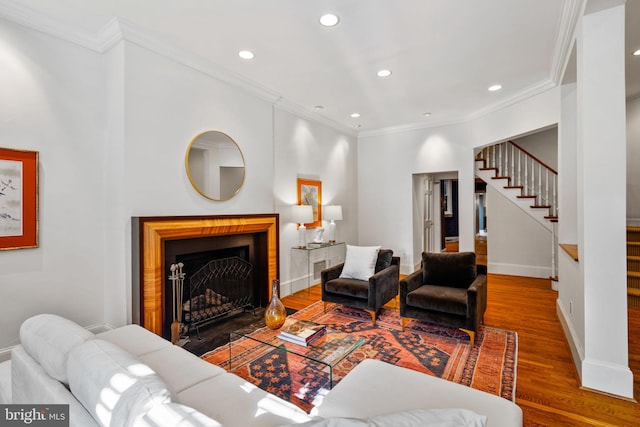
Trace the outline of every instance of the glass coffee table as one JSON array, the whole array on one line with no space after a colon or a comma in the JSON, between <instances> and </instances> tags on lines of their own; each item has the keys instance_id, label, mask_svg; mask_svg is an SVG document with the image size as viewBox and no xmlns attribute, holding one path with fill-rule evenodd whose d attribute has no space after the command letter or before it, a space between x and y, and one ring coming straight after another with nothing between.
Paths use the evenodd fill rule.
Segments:
<instances>
[{"instance_id":1,"label":"glass coffee table","mask_svg":"<svg viewBox=\"0 0 640 427\"><path fill-rule=\"evenodd\" d=\"M234 371L247 360L239 360L241 354L245 357L248 350L264 353L273 349L312 361L315 366L328 374L329 384L329 389L333 388L333 368L357 349L365 342L364 338L355 335L337 331L327 328L326 333L306 346L293 343L280 339L278 335L281 329L273 330L263 328L258 330L248 328L235 331L230 333L229 352L229 373ZM283 328L298 320L288 318Z\"/></svg>"}]
</instances>

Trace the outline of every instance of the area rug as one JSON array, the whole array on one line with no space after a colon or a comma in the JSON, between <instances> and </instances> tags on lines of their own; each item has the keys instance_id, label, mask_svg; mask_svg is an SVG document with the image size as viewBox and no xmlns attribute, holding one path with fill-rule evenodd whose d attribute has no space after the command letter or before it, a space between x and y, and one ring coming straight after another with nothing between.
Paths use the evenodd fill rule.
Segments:
<instances>
[{"instance_id":1,"label":"area rug","mask_svg":"<svg viewBox=\"0 0 640 427\"><path fill-rule=\"evenodd\" d=\"M317 302L289 316L301 320L311 320L338 331L361 336L365 339L365 343L333 368L333 386L361 361L367 358L377 359L421 372L497 395L512 401L515 397L517 357L517 336L515 332L486 327L481 327L476 336L476 346L471 348L468 335L456 329L442 327L412 320L402 333L399 311L391 309L381 309L375 326L371 326L371 317L367 312L339 305L330 305L325 314L322 302ZM232 372L253 384L290 402L307 411L320 402L329 389L329 373L309 360L262 345L245 338L233 342ZM225 369L229 369L230 347L226 345L200 356L205 360Z\"/></svg>"}]
</instances>

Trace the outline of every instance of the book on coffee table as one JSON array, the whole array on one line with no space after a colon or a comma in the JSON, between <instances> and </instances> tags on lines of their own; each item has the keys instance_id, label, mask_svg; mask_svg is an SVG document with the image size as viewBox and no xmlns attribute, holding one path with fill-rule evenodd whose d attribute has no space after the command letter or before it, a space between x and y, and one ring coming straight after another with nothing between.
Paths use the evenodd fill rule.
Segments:
<instances>
[{"instance_id":1,"label":"book on coffee table","mask_svg":"<svg viewBox=\"0 0 640 427\"><path fill-rule=\"evenodd\" d=\"M314 322L305 320L299 320L283 329L278 335L280 339L305 346L326 333L326 325L318 324Z\"/></svg>"}]
</instances>

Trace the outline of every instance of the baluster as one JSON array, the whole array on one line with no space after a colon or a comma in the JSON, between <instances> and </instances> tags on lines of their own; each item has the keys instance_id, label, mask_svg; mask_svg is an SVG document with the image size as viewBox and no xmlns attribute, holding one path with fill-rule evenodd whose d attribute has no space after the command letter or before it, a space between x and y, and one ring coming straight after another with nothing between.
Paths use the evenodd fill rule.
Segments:
<instances>
[{"instance_id":1,"label":"baluster","mask_svg":"<svg viewBox=\"0 0 640 427\"><path fill-rule=\"evenodd\" d=\"M494 168L496 167L496 159L495 146L491 146L492 156L492 162L491 167Z\"/></svg>"},{"instance_id":2,"label":"baluster","mask_svg":"<svg viewBox=\"0 0 640 427\"><path fill-rule=\"evenodd\" d=\"M521 186L522 184L522 169L521 162L522 154L520 150L518 150L518 181L517 185Z\"/></svg>"},{"instance_id":3,"label":"baluster","mask_svg":"<svg viewBox=\"0 0 640 427\"><path fill-rule=\"evenodd\" d=\"M497 165L498 176L502 176L501 170L502 166L502 144L501 144L499 145L498 146L498 167Z\"/></svg>"},{"instance_id":4,"label":"baluster","mask_svg":"<svg viewBox=\"0 0 640 427\"><path fill-rule=\"evenodd\" d=\"M545 188L545 204L551 206L552 204L549 199L549 170L547 167L546 171Z\"/></svg>"},{"instance_id":5,"label":"baluster","mask_svg":"<svg viewBox=\"0 0 640 427\"><path fill-rule=\"evenodd\" d=\"M528 160L526 156L524 158L525 169L524 167L524 182L523 195L528 195Z\"/></svg>"},{"instance_id":6,"label":"baluster","mask_svg":"<svg viewBox=\"0 0 640 427\"><path fill-rule=\"evenodd\" d=\"M538 194L537 192L538 197L536 200L538 201L538 205L544 205L543 201L542 180L542 165L538 163Z\"/></svg>"},{"instance_id":7,"label":"baluster","mask_svg":"<svg viewBox=\"0 0 640 427\"><path fill-rule=\"evenodd\" d=\"M513 182L514 183L510 185L516 185L515 182L515 147L512 145L510 145L511 149L511 177Z\"/></svg>"}]
</instances>

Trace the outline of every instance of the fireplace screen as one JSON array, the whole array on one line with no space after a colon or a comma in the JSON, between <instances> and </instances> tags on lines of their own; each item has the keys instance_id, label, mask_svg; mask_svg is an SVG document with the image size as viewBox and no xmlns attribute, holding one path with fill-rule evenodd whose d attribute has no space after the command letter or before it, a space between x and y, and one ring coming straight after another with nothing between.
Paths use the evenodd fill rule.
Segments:
<instances>
[{"instance_id":1,"label":"fireplace screen","mask_svg":"<svg viewBox=\"0 0 640 427\"><path fill-rule=\"evenodd\" d=\"M197 327L223 317L240 310L253 309L253 293L252 264L238 257L230 257L210 261L188 278L188 285L182 307L185 326L188 333L192 327Z\"/></svg>"}]
</instances>

